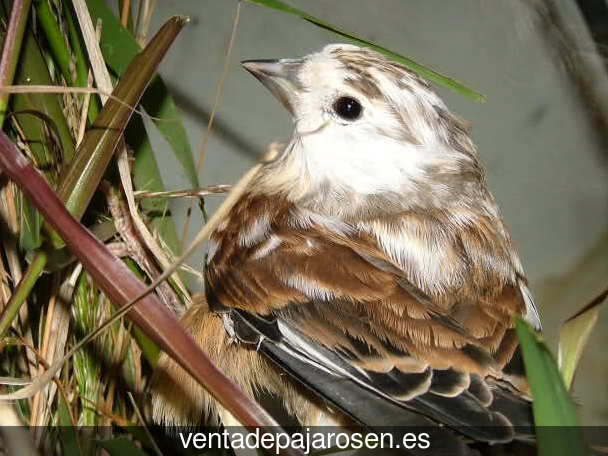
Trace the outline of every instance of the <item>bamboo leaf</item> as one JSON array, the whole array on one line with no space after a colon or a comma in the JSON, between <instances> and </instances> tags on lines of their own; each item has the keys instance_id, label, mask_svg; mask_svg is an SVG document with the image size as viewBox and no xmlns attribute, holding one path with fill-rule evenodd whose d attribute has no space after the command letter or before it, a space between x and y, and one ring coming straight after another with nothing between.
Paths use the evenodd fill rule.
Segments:
<instances>
[{"instance_id":1,"label":"bamboo leaf","mask_svg":"<svg viewBox=\"0 0 608 456\"><path fill-rule=\"evenodd\" d=\"M581 456L586 454L584 442L575 407L567 391L552 354L528 324L520 319L516 319L516 327L522 349L526 371L533 397L533 410L539 449L539 456ZM559 430L551 430L551 426L562 426Z\"/></svg>"},{"instance_id":2,"label":"bamboo leaf","mask_svg":"<svg viewBox=\"0 0 608 456\"><path fill-rule=\"evenodd\" d=\"M244 0L248 2L263 6L299 17L319 27L337 34L355 43L368 47L383 54L408 68L420 76L472 99L478 102L485 102L485 97L481 94L453 78L444 75L426 66L420 64L408 58L370 41L360 38L328 22L313 16L299 9L293 7L279 0Z\"/></svg>"},{"instance_id":3,"label":"bamboo leaf","mask_svg":"<svg viewBox=\"0 0 608 456\"><path fill-rule=\"evenodd\" d=\"M560 334L558 352L558 364L566 386L569 390L572 384L578 364L592 332L597 322L601 305L604 303L608 294L608 290L605 290L589 304L584 307L564 323L560 330Z\"/></svg>"}]
</instances>

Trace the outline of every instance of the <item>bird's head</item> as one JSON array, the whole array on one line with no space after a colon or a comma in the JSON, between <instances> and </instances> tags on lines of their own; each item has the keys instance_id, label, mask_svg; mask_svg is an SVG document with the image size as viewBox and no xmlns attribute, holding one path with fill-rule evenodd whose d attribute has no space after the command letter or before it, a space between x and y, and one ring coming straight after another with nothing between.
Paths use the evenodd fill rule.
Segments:
<instances>
[{"instance_id":1,"label":"bird's head","mask_svg":"<svg viewBox=\"0 0 608 456\"><path fill-rule=\"evenodd\" d=\"M348 210L373 212L370 204L377 206L379 200L390 199L393 205L442 206L446 198L452 197L469 184L471 179L483 180L474 148L463 123L453 116L429 85L411 71L372 50L351 45L327 45L319 52L297 59L243 61L244 67L263 83L292 115L295 125L294 135L275 167L269 169L267 184L288 192L294 200L324 207L326 211L341 214Z\"/></svg>"}]
</instances>

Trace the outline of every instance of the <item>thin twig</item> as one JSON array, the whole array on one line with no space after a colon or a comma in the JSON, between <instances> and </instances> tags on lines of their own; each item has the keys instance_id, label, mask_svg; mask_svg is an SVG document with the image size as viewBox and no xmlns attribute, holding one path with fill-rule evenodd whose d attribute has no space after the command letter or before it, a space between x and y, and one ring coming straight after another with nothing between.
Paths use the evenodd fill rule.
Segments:
<instances>
[{"instance_id":1,"label":"thin twig","mask_svg":"<svg viewBox=\"0 0 608 456\"><path fill-rule=\"evenodd\" d=\"M131 5L131 1L129 0L123 0L120 19L121 25L125 28L129 27L128 26L128 22L130 11Z\"/></svg>"},{"instance_id":2,"label":"thin twig","mask_svg":"<svg viewBox=\"0 0 608 456\"><path fill-rule=\"evenodd\" d=\"M578 94L583 110L594 127L592 132L602 144L605 153L608 144L608 86L606 68L603 64L602 56L598 52L597 46L582 33L573 27L570 19L566 20L555 2L551 0L527 0L522 3L537 15L539 28L541 35L550 47L556 51L555 59L567 74ZM582 52L587 48L589 52Z\"/></svg>"},{"instance_id":3,"label":"thin twig","mask_svg":"<svg viewBox=\"0 0 608 456\"><path fill-rule=\"evenodd\" d=\"M137 230L134 225L127 205L118 191L108 186L105 190L108 204L117 231L124 241L128 251L128 256L133 259L146 274L153 279L160 275L159 269L149 256L141 239ZM157 291L161 296L163 300L177 315L184 308L179 299L171 287L168 282L163 282L159 287Z\"/></svg>"},{"instance_id":4,"label":"thin twig","mask_svg":"<svg viewBox=\"0 0 608 456\"><path fill-rule=\"evenodd\" d=\"M163 119L151 116L150 116L143 111L127 103L115 96L110 92L90 87L70 87L51 85L0 85L0 93L7 93L11 94L20 93L53 93L64 94L68 93L81 94L97 94L107 99L109 98L126 107L134 113L144 116L156 121L175 122L175 120L169 119Z\"/></svg>"},{"instance_id":5,"label":"thin twig","mask_svg":"<svg viewBox=\"0 0 608 456\"><path fill-rule=\"evenodd\" d=\"M144 191L138 191L134 192L135 199L160 198L166 199L187 197L198 198L209 195L218 195L228 193L231 189L231 185L222 184L218 185L190 189L167 191L152 192Z\"/></svg>"},{"instance_id":6,"label":"thin twig","mask_svg":"<svg viewBox=\"0 0 608 456\"><path fill-rule=\"evenodd\" d=\"M146 421L143 417L137 404L131 392L127 393L137 417L147 436L150 442L155 453L159 456L163 456L163 454L155 440L146 423Z\"/></svg>"},{"instance_id":7,"label":"thin twig","mask_svg":"<svg viewBox=\"0 0 608 456\"><path fill-rule=\"evenodd\" d=\"M196 172L199 176L203 166L208 145L215 116L223 97L225 81L226 81L229 69L230 59L231 53L235 43L239 23L241 3L240 0L237 4L230 37L224 60L224 64L221 76L218 82L213 106L205 132L199 148L199 154L196 165ZM187 212L188 214L184 225L182 238L185 242L188 239L192 210L194 206L194 201L192 201Z\"/></svg>"}]
</instances>

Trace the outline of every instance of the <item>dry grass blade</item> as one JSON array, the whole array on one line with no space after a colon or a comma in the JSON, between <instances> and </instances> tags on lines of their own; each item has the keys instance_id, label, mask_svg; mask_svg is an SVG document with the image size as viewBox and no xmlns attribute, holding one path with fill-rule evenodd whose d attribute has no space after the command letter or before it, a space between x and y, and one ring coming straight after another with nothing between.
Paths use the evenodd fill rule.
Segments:
<instances>
[{"instance_id":1,"label":"dry grass blade","mask_svg":"<svg viewBox=\"0 0 608 456\"><path fill-rule=\"evenodd\" d=\"M91 87L69 87L54 85L9 85L7 86L0 86L0 93L18 94L29 93L67 94L83 94L88 95L97 94L101 96L112 100L132 112L141 115L145 115L144 111L138 109L122 99L112 94L111 91L106 91ZM150 118L163 121L163 119Z\"/></svg>"},{"instance_id":2,"label":"dry grass blade","mask_svg":"<svg viewBox=\"0 0 608 456\"><path fill-rule=\"evenodd\" d=\"M105 66L105 62L100 49L99 50L97 33L93 24L84 0L74 0L73 4L80 26L87 49L89 58L95 79L99 87L110 91L112 87L111 80Z\"/></svg>"},{"instance_id":3,"label":"dry grass blade","mask_svg":"<svg viewBox=\"0 0 608 456\"><path fill-rule=\"evenodd\" d=\"M189 197L194 198L198 198L210 195L216 195L228 193L231 189L231 185L222 184L216 185L199 188L191 189L157 192L139 191L135 191L134 195L136 199L153 198L163 198L165 199Z\"/></svg>"},{"instance_id":4,"label":"dry grass blade","mask_svg":"<svg viewBox=\"0 0 608 456\"><path fill-rule=\"evenodd\" d=\"M586 346L599 317L600 306L603 304L608 296L608 289L606 289L578 312L567 320L561 327L560 332L558 354L558 365L564 379L565 384L568 389L571 387L579 361Z\"/></svg>"},{"instance_id":5,"label":"dry grass blade","mask_svg":"<svg viewBox=\"0 0 608 456\"><path fill-rule=\"evenodd\" d=\"M68 337L70 316L68 311L62 303L66 302L70 302L70 298L72 286L71 281L72 278L68 278L63 284L55 283L53 295L50 297L46 314L40 350L40 356L44 359L46 363L52 363L58 359L61 359L65 351L65 345ZM51 408L56 392L56 385L51 384L49 389L34 396L32 403L32 410L30 418L30 425L44 425L51 414ZM38 366L38 372L44 372L43 366ZM81 270L81 267L76 267L77 272Z\"/></svg>"},{"instance_id":6,"label":"dry grass blade","mask_svg":"<svg viewBox=\"0 0 608 456\"><path fill-rule=\"evenodd\" d=\"M0 385L22 386L31 384L31 380L27 379L16 378L8 377L0 377Z\"/></svg>"}]
</instances>

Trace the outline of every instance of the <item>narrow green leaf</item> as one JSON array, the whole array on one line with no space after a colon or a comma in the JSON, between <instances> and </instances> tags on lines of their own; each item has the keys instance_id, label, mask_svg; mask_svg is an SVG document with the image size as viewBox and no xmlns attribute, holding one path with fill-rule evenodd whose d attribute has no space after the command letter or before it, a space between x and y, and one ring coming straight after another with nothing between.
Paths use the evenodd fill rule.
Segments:
<instances>
[{"instance_id":1,"label":"narrow green leaf","mask_svg":"<svg viewBox=\"0 0 608 456\"><path fill-rule=\"evenodd\" d=\"M70 130L64 115L60 97L56 94L16 94L11 97L12 111L16 113L25 112L15 116L25 136L28 145L38 165L45 170L45 174L50 181L54 182L58 170L64 162L70 160L74 153L74 145ZM48 85L53 84L44 59L32 31L28 29L25 33L21 58L15 76L15 83L20 84ZM39 215L24 201L21 207L23 216L20 232L20 244L26 251L39 247L41 242L40 229L42 223ZM57 132L59 144L53 144L48 133L49 129L41 119L31 115L30 112L38 112L42 117L53 120L54 124L53 132Z\"/></svg>"},{"instance_id":2,"label":"narrow green leaf","mask_svg":"<svg viewBox=\"0 0 608 456\"><path fill-rule=\"evenodd\" d=\"M142 351L143 356L153 368L156 366L158 359L160 355L160 349L158 345L151 339L140 329L137 327L133 327L132 334Z\"/></svg>"},{"instance_id":3,"label":"narrow green leaf","mask_svg":"<svg viewBox=\"0 0 608 456\"><path fill-rule=\"evenodd\" d=\"M162 79L157 76L152 81L146 93L142 99L142 104L146 111L152 118L155 125L159 131L168 142L181 165L186 177L192 186L200 186L196 167L187 133L180 113Z\"/></svg>"},{"instance_id":4,"label":"narrow green leaf","mask_svg":"<svg viewBox=\"0 0 608 456\"><path fill-rule=\"evenodd\" d=\"M293 15L297 16L319 27L337 34L353 42L373 49L402 64L422 77L461 94L478 102L485 102L485 97L481 94L454 79L441 74L430 68L372 42L356 36L332 24L291 6L279 0L245 0L245 1L277 10Z\"/></svg>"},{"instance_id":5,"label":"narrow green leaf","mask_svg":"<svg viewBox=\"0 0 608 456\"><path fill-rule=\"evenodd\" d=\"M568 389L571 387L578 364L592 332L597 322L601 305L604 303L608 294L607 289L591 302L567 320L562 326L560 330L560 334L558 352L558 364L564 379L565 384Z\"/></svg>"},{"instance_id":6,"label":"narrow green leaf","mask_svg":"<svg viewBox=\"0 0 608 456\"><path fill-rule=\"evenodd\" d=\"M141 350L143 357L149 362L152 367L155 367L159 356L160 356L160 347L151 339L137 326L131 326L131 334ZM144 280L145 275L137 265L136 262L129 258L125 258L125 263L129 268L140 280ZM129 375L125 374L125 378L131 390L136 390L134 378L130 384L129 382ZM129 354L133 354L131 350Z\"/></svg>"},{"instance_id":7,"label":"narrow green leaf","mask_svg":"<svg viewBox=\"0 0 608 456\"><path fill-rule=\"evenodd\" d=\"M43 251L38 251L31 262L4 309L0 319L0 338L4 337L9 328L11 327L12 323L18 314L21 307L30 294L38 279L42 274L47 261L47 254Z\"/></svg>"},{"instance_id":8,"label":"narrow green leaf","mask_svg":"<svg viewBox=\"0 0 608 456\"><path fill-rule=\"evenodd\" d=\"M190 182L194 186L199 186L196 168L188 138L179 112L162 79L157 76L151 83L141 101L143 106L150 115L156 118L154 122L161 133L167 140ZM140 50L139 46L129 31L122 27L118 19L107 6L105 0L86 0L93 20L101 19L103 23L101 42L101 48L106 62L113 72L120 76L124 73L129 63Z\"/></svg>"},{"instance_id":9,"label":"narrow green leaf","mask_svg":"<svg viewBox=\"0 0 608 456\"><path fill-rule=\"evenodd\" d=\"M575 407L566 389L552 354L528 324L520 319L516 319L516 327L522 349L527 376L532 391L533 401L533 409L539 449L539 456L581 456L586 454L584 442ZM558 431L549 429L552 425L565 427Z\"/></svg>"},{"instance_id":10,"label":"narrow green leaf","mask_svg":"<svg viewBox=\"0 0 608 456\"><path fill-rule=\"evenodd\" d=\"M64 36L60 28L55 14L52 10L49 0L35 0L34 4L36 9L37 17L49 45L53 58L54 63L58 66L64 78L71 86L74 81L70 69L70 53Z\"/></svg>"},{"instance_id":11,"label":"narrow green leaf","mask_svg":"<svg viewBox=\"0 0 608 456\"><path fill-rule=\"evenodd\" d=\"M39 248L42 244L41 229L43 221L40 215L20 193L18 198L19 216L20 227L19 230L19 244L20 248L26 251L32 251Z\"/></svg>"},{"instance_id":12,"label":"narrow green leaf","mask_svg":"<svg viewBox=\"0 0 608 456\"><path fill-rule=\"evenodd\" d=\"M66 38L59 25L58 18L51 5L50 0L35 0L34 4L36 9L37 17L49 45L49 48L52 54L54 64L58 66L65 80L69 86L87 87L89 67L80 42L81 38L76 29L70 8L66 3L63 3L63 8L60 10L67 25L68 38L72 49L67 44ZM95 95L91 95L91 101L89 105L89 118L92 123L99 111L99 98ZM71 68L72 54L74 58L76 73L75 78Z\"/></svg>"}]
</instances>

